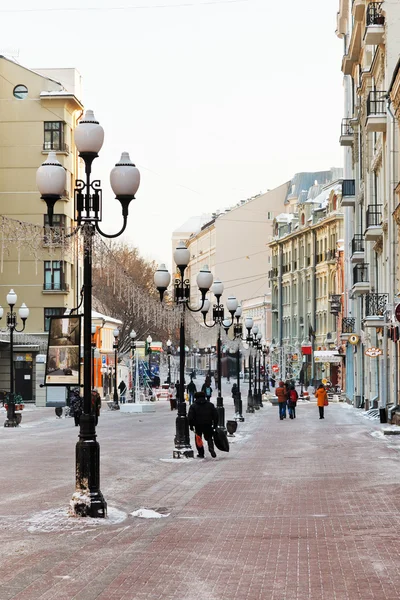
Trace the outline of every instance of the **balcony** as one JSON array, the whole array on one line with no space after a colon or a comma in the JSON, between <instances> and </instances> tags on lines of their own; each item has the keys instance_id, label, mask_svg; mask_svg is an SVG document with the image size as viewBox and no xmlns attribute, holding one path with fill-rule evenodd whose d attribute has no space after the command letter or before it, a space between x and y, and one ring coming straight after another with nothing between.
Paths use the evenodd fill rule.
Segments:
<instances>
[{"instance_id":1,"label":"balcony","mask_svg":"<svg viewBox=\"0 0 400 600\"><path fill-rule=\"evenodd\" d=\"M330 307L330 313L334 315L338 315L341 311L342 309L341 298L341 294L331 294L329 300L331 306Z\"/></svg>"},{"instance_id":2,"label":"balcony","mask_svg":"<svg viewBox=\"0 0 400 600\"><path fill-rule=\"evenodd\" d=\"M348 341L349 337L354 334L356 333L355 328L356 323L356 319L352 317L344 317L342 320L342 330L340 336L342 341Z\"/></svg>"},{"instance_id":3,"label":"balcony","mask_svg":"<svg viewBox=\"0 0 400 600\"><path fill-rule=\"evenodd\" d=\"M352 248L351 261L355 263L363 262L365 257L365 243L364 236L360 234L355 234L352 240L351 247Z\"/></svg>"},{"instance_id":4,"label":"balcony","mask_svg":"<svg viewBox=\"0 0 400 600\"><path fill-rule=\"evenodd\" d=\"M55 293L62 294L69 293L70 289L69 284L61 282L62 283L44 283L43 286L43 293Z\"/></svg>"},{"instance_id":5,"label":"balcony","mask_svg":"<svg viewBox=\"0 0 400 600\"><path fill-rule=\"evenodd\" d=\"M342 182L342 207L353 207L354 209L355 203L355 179L344 179Z\"/></svg>"},{"instance_id":6,"label":"balcony","mask_svg":"<svg viewBox=\"0 0 400 600\"><path fill-rule=\"evenodd\" d=\"M368 268L368 264L364 263L356 264L353 270L353 279L352 296L362 295L369 292L369 283Z\"/></svg>"},{"instance_id":7,"label":"balcony","mask_svg":"<svg viewBox=\"0 0 400 600\"><path fill-rule=\"evenodd\" d=\"M339 141L341 146L352 146L354 139L354 132L353 128L351 124L351 119L347 118L343 118L341 125L341 133Z\"/></svg>"},{"instance_id":8,"label":"balcony","mask_svg":"<svg viewBox=\"0 0 400 600\"><path fill-rule=\"evenodd\" d=\"M387 92L374 90L369 93L367 100L367 108L366 129L367 133L374 132L386 132L386 120Z\"/></svg>"},{"instance_id":9,"label":"balcony","mask_svg":"<svg viewBox=\"0 0 400 600\"><path fill-rule=\"evenodd\" d=\"M327 262L332 262L330 263L336 262L336 250L333 250L329 249L325 254L325 258Z\"/></svg>"},{"instance_id":10,"label":"balcony","mask_svg":"<svg viewBox=\"0 0 400 600\"><path fill-rule=\"evenodd\" d=\"M368 293L366 296L366 305L364 323L365 327L382 327L384 322L384 313L387 305L388 299L388 294Z\"/></svg>"},{"instance_id":11,"label":"balcony","mask_svg":"<svg viewBox=\"0 0 400 600\"><path fill-rule=\"evenodd\" d=\"M276 303L272 303L271 306L271 312L277 313L278 311L278 307Z\"/></svg>"},{"instance_id":12,"label":"balcony","mask_svg":"<svg viewBox=\"0 0 400 600\"><path fill-rule=\"evenodd\" d=\"M375 241L379 239L383 234L382 221L382 205L377 204L367 206L366 219L366 229L364 235L365 241Z\"/></svg>"},{"instance_id":13,"label":"balcony","mask_svg":"<svg viewBox=\"0 0 400 600\"><path fill-rule=\"evenodd\" d=\"M278 269L276 268L272 268L268 273L268 275L269 279L273 279L277 277L278 275Z\"/></svg>"},{"instance_id":14,"label":"balcony","mask_svg":"<svg viewBox=\"0 0 400 600\"><path fill-rule=\"evenodd\" d=\"M368 45L378 45L384 42L385 22L385 18L382 12L382 2L370 2L367 6L366 23L366 27L364 35L364 42Z\"/></svg>"},{"instance_id":15,"label":"balcony","mask_svg":"<svg viewBox=\"0 0 400 600\"><path fill-rule=\"evenodd\" d=\"M42 151L42 155L51 151L58 153L67 154L69 154L69 147L66 143L60 142L55 143L53 142L44 142Z\"/></svg>"}]
</instances>

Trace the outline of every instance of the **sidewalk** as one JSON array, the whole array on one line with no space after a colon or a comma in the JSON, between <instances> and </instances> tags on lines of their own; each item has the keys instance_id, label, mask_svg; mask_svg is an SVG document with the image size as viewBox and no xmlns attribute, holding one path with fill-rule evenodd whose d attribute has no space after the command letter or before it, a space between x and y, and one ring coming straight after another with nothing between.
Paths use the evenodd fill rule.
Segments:
<instances>
[{"instance_id":1,"label":"sidewalk","mask_svg":"<svg viewBox=\"0 0 400 600\"><path fill-rule=\"evenodd\" d=\"M277 407L267 405L240 424L229 454L218 453L217 459L172 460L175 413L170 411L169 403L158 403L156 414L131 416L104 410L97 430L101 447L102 491L109 505L109 519L97 521L67 518L65 512L73 491L74 447L78 435L71 419L51 419L51 414L39 410L37 426L33 420L17 430L0 429L0 448L2 457L0 507L0 600L254 600L392 600L400 597L400 542L398 538L400 494L399 448L398 436L381 436L382 425L345 404L329 404L324 422L319 420L315 403L298 403L296 420L279 421ZM129 514L143 507L167 516L155 519L140 519ZM232 399L226 397L227 419L233 415Z\"/></svg>"}]
</instances>

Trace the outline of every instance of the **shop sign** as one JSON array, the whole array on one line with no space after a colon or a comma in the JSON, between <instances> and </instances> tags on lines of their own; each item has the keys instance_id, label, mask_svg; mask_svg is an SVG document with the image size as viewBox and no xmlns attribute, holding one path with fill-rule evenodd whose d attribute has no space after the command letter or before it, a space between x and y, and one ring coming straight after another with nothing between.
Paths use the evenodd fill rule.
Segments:
<instances>
[{"instance_id":1,"label":"shop sign","mask_svg":"<svg viewBox=\"0 0 400 600\"><path fill-rule=\"evenodd\" d=\"M372 347L370 348L369 348L365 351L365 355L371 357L377 357L383 354L383 352L380 348Z\"/></svg>"}]
</instances>

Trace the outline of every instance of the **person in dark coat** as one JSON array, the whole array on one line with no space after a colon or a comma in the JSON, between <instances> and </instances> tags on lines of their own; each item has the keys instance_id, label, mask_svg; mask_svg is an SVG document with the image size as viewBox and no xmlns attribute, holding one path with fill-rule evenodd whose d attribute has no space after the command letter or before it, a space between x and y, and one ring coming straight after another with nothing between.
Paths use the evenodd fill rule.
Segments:
<instances>
[{"instance_id":1,"label":"person in dark coat","mask_svg":"<svg viewBox=\"0 0 400 600\"><path fill-rule=\"evenodd\" d=\"M187 387L187 389L189 400L189 401L190 406L193 402L194 398L194 394L195 394L197 390L196 386L193 381L191 375L191 378L190 382Z\"/></svg>"},{"instance_id":2,"label":"person in dark coat","mask_svg":"<svg viewBox=\"0 0 400 600\"><path fill-rule=\"evenodd\" d=\"M121 380L118 386L118 389L120 393L120 400L122 404L125 404L126 398L127 387L125 381Z\"/></svg>"},{"instance_id":3,"label":"person in dark coat","mask_svg":"<svg viewBox=\"0 0 400 600\"><path fill-rule=\"evenodd\" d=\"M204 392L205 395L208 400L210 400L212 393L211 380L207 378L204 384L202 386L201 391Z\"/></svg>"},{"instance_id":4,"label":"person in dark coat","mask_svg":"<svg viewBox=\"0 0 400 600\"><path fill-rule=\"evenodd\" d=\"M101 398L99 393L97 390L93 389L91 393L91 403L92 413L95 417L95 424L97 427L98 423L98 419L100 415L101 405Z\"/></svg>"},{"instance_id":5,"label":"person in dark coat","mask_svg":"<svg viewBox=\"0 0 400 600\"><path fill-rule=\"evenodd\" d=\"M177 401L179 401L180 393L180 383L178 379L175 384L176 396L175 396Z\"/></svg>"},{"instance_id":6,"label":"person in dark coat","mask_svg":"<svg viewBox=\"0 0 400 600\"><path fill-rule=\"evenodd\" d=\"M213 434L213 428L218 427L218 414L214 404L207 400L204 392L196 392L194 396L194 403L190 406L188 414L188 420L191 431L195 431L195 442L199 458L204 458L204 447L202 437L202 435L207 442L209 451L212 457L215 458L216 454L214 447Z\"/></svg>"},{"instance_id":7,"label":"person in dark coat","mask_svg":"<svg viewBox=\"0 0 400 600\"><path fill-rule=\"evenodd\" d=\"M237 383L234 383L231 389L231 392L233 400L235 401L238 392L238 388Z\"/></svg>"},{"instance_id":8,"label":"person in dark coat","mask_svg":"<svg viewBox=\"0 0 400 600\"><path fill-rule=\"evenodd\" d=\"M79 390L77 389L74 389L71 395L70 410L74 418L75 426L79 426L80 422L80 418L82 414L83 410L83 399L81 398Z\"/></svg>"}]
</instances>

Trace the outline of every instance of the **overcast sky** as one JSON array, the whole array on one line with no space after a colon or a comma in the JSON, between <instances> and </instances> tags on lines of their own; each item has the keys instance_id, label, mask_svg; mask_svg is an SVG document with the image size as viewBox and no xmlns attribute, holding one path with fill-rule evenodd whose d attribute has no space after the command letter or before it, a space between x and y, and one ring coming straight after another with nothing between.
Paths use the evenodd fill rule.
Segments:
<instances>
[{"instance_id":1,"label":"overcast sky","mask_svg":"<svg viewBox=\"0 0 400 600\"><path fill-rule=\"evenodd\" d=\"M342 153L338 142L343 105L341 72L342 42L334 35L339 0L236 0L36 0L19 0L19 10L10 9L14 4L0 0L0 53L19 51L18 61L27 68L75 67L83 77L83 102L86 108L92 108L105 130L105 141L100 157L94 164L95 176L101 178L105 194L105 215L103 227L109 232L119 226L119 214L108 184L109 172L123 150L127 150L141 171L142 179L136 202L132 206L126 239L136 245L144 256L169 263L171 255L171 232L191 216L224 208L286 182L297 171L323 170L342 165Z\"/></svg>"}]
</instances>

